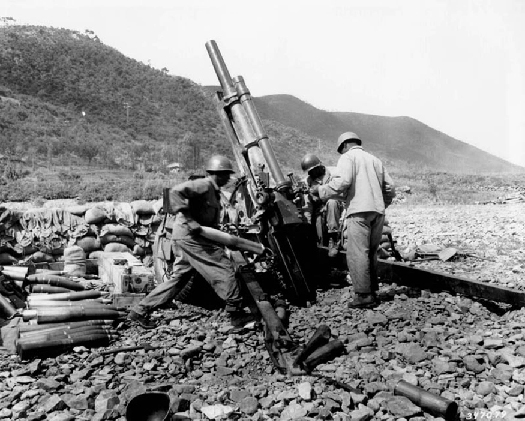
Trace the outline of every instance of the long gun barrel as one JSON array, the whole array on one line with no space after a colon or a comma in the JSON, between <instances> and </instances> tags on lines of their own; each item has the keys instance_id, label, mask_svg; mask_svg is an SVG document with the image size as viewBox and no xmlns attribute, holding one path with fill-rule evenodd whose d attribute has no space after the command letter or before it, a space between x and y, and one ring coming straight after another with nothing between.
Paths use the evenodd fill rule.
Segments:
<instances>
[{"instance_id":1,"label":"long gun barrel","mask_svg":"<svg viewBox=\"0 0 525 421\"><path fill-rule=\"evenodd\" d=\"M250 93L243 78L239 76L232 78L215 41L208 41L205 45L223 92L217 93L219 115L231 144L239 167L248 180L247 184L240 184L239 193L244 196L244 216L247 220L246 224L259 225L258 239L267 248L271 249L283 278L281 289L286 297L295 304L304 305L315 300L315 288L317 281L317 272L315 266L317 254L315 234L308 223L301 217L300 209L293 201L296 195L292 188L292 182L283 175ZM270 185L269 174L275 182L275 186ZM269 173L264 171L265 167L269 169Z\"/></svg>"},{"instance_id":2,"label":"long gun barrel","mask_svg":"<svg viewBox=\"0 0 525 421\"><path fill-rule=\"evenodd\" d=\"M262 152L263 157L268 166L270 173L275 181L277 190L289 186L289 182L284 176L278 164L273 150L270 143L269 139L264 130L259 116L253 102L250 92L241 76L232 79L219 49L215 41L211 40L206 43L206 47L213 66L224 93L223 100L229 105L239 137L244 145L248 150L248 154L255 164L262 164L261 160L256 149L251 146L258 146Z\"/></svg>"}]
</instances>

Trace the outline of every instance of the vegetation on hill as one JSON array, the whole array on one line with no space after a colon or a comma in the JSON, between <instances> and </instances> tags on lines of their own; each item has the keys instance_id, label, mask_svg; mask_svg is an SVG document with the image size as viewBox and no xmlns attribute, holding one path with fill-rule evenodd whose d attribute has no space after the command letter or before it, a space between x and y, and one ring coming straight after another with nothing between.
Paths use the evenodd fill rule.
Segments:
<instances>
[{"instance_id":1,"label":"vegetation on hill","mask_svg":"<svg viewBox=\"0 0 525 421\"><path fill-rule=\"evenodd\" d=\"M0 29L0 96L14 100L1 102L0 128L2 132L2 153L18 156L25 151L33 151L39 157L50 155L66 160L77 157L89 163L95 161L107 167L131 168L142 165L148 167L175 161L187 162L190 167L200 166L202 157L213 151L230 151L221 131L215 109L202 92L200 87L187 79L168 75L167 69L159 70L126 57L114 49L103 44L94 36L69 30L27 26L13 26Z\"/></svg>"},{"instance_id":2,"label":"vegetation on hill","mask_svg":"<svg viewBox=\"0 0 525 421\"><path fill-rule=\"evenodd\" d=\"M160 70L126 57L114 49L105 45L90 31L82 33L65 29L14 25L0 28L0 200L9 201L77 197L87 200L126 200L130 198L155 197L160 193L162 186L184 178L191 172L202 171L205 160L215 152L233 156L229 142L226 138L209 92L217 88L204 88L185 78L170 75L166 68ZM392 119L348 113L330 113L319 110L291 96L278 95L256 99L256 105L284 172L300 173L300 159L307 152L316 152L327 165L335 165L338 158L333 149L334 140L340 132L353 127L371 142L369 149L383 158L392 172L403 180L422 180L412 174L444 169L433 156L438 148L441 156L451 150L463 156L476 149L450 138L412 119ZM167 174L166 165L177 161L186 170L177 175ZM484 154L486 162L495 162L490 155ZM428 190L432 180L421 187ZM387 128L393 135L385 135Z\"/></svg>"}]
</instances>

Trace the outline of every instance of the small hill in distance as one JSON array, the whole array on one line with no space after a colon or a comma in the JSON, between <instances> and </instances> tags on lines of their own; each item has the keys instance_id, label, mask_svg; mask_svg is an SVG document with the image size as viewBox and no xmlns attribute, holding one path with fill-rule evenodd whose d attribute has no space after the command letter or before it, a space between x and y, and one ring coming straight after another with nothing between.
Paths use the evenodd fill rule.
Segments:
<instances>
[{"instance_id":1,"label":"small hill in distance","mask_svg":"<svg viewBox=\"0 0 525 421\"><path fill-rule=\"evenodd\" d=\"M262 118L276 121L286 126L292 127L313 137L321 139L324 144L328 144L333 149L337 136L346 131L354 131L362 138L365 149L378 156L396 167L456 173L507 173L525 172L525 168L510 163L459 140L453 138L410 117L388 117L348 112L329 112L321 110L291 95L271 95L256 98L257 108Z\"/></svg>"}]
</instances>

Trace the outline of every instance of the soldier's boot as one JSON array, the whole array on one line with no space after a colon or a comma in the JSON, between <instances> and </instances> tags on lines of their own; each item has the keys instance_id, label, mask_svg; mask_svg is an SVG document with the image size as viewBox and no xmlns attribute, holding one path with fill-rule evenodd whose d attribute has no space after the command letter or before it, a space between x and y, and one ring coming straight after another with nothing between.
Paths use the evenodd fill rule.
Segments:
<instances>
[{"instance_id":1,"label":"soldier's boot","mask_svg":"<svg viewBox=\"0 0 525 421\"><path fill-rule=\"evenodd\" d=\"M348 308L372 308L378 305L379 303L377 299L375 294L369 293L365 294L357 293L355 296L354 300L348 303Z\"/></svg>"},{"instance_id":2,"label":"soldier's boot","mask_svg":"<svg viewBox=\"0 0 525 421\"><path fill-rule=\"evenodd\" d=\"M256 321L256 318L250 313L245 312L240 310L232 311L227 313L229 317L231 325L235 328L244 328L249 324Z\"/></svg>"},{"instance_id":3,"label":"soldier's boot","mask_svg":"<svg viewBox=\"0 0 525 421\"><path fill-rule=\"evenodd\" d=\"M151 320L149 316L142 315L132 310L131 310L129 314L128 313L128 318L132 323L137 324L144 328L145 329L153 329L157 327L157 323L155 321Z\"/></svg>"}]
</instances>

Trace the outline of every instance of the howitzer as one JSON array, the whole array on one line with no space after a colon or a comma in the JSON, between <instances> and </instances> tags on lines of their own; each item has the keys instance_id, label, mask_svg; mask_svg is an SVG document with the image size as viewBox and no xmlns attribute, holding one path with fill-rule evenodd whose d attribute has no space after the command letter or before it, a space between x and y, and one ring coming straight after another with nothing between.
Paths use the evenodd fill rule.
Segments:
<instances>
[{"instance_id":1,"label":"howitzer","mask_svg":"<svg viewBox=\"0 0 525 421\"><path fill-rule=\"evenodd\" d=\"M288 300L297 305L304 305L315 300L315 290L317 282L315 263L317 250L314 233L310 225L301 218L299 208L294 202L297 193L292 186L292 181L284 176L278 163L268 137L265 132L249 90L243 78L239 76L232 78L215 41L207 41L206 47L222 90L216 97L218 112L231 145L241 174L245 182L237 184L237 188L232 194L232 200L237 200L242 208L250 226L258 225L257 240L266 247L271 249L275 257L273 264L279 274L281 291Z\"/></svg>"},{"instance_id":2,"label":"howitzer","mask_svg":"<svg viewBox=\"0 0 525 421\"><path fill-rule=\"evenodd\" d=\"M272 306L271 294L278 294L294 304L304 306L316 300L317 271L315 265L317 251L314 231L301 215L301 207L297 200L304 193L292 177L286 178L281 170L243 77L239 76L232 78L215 41L210 41L205 44L222 90L216 94L217 109L234 154L241 176L231 196L230 202L242 211L244 218L235 230L242 236L251 237L272 253L256 258L271 276L260 283L252 261L240 252L231 253L239 277L253 300L252 311L259 314L264 323L266 348L273 363L280 371L289 373L303 369L293 365L289 355L297 349L297 344L293 341L283 324L283 313L280 318Z\"/></svg>"}]
</instances>

